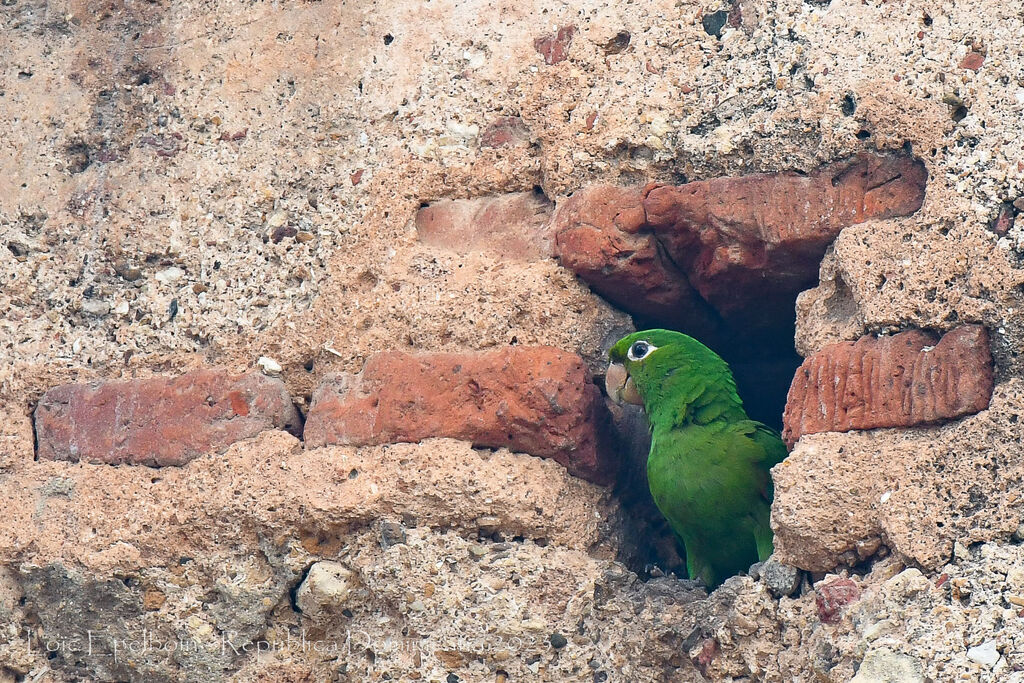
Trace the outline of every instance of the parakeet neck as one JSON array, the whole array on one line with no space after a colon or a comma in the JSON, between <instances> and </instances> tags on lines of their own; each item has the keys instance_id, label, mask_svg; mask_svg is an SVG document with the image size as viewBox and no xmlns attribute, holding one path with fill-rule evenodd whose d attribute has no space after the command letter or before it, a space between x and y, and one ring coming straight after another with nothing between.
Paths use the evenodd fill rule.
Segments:
<instances>
[{"instance_id":1,"label":"parakeet neck","mask_svg":"<svg viewBox=\"0 0 1024 683\"><path fill-rule=\"evenodd\" d=\"M652 431L667 429L693 424L704 425L720 420L729 421L744 420L748 418L732 381L706 383L698 379L682 377L677 382L667 381L662 386L662 395L654 400L645 400L645 405L649 406L648 417Z\"/></svg>"}]
</instances>

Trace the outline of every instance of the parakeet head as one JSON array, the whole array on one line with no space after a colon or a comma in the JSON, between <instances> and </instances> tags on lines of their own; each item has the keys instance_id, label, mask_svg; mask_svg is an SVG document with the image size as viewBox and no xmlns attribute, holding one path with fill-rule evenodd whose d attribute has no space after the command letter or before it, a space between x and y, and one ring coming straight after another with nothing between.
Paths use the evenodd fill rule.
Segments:
<instances>
[{"instance_id":1,"label":"parakeet head","mask_svg":"<svg viewBox=\"0 0 1024 683\"><path fill-rule=\"evenodd\" d=\"M610 362L606 376L606 387L608 395L617 401L644 405L649 409L653 402L682 391L700 390L713 382L723 382L735 392L735 386L728 366L719 356L694 338L678 332L661 329L655 329L636 332L621 339L609 351Z\"/></svg>"}]
</instances>

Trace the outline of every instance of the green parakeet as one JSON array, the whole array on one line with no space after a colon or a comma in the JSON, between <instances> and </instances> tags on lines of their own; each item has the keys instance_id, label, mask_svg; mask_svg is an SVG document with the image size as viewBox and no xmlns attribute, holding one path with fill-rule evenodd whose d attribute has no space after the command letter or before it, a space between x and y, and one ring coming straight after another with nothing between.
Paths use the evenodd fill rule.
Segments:
<instances>
[{"instance_id":1,"label":"green parakeet","mask_svg":"<svg viewBox=\"0 0 1024 683\"><path fill-rule=\"evenodd\" d=\"M692 337L673 331L657 329L637 332L618 341L609 351L610 363L606 377L607 394L615 400L643 405L649 421L652 439L647 464L648 482L654 501L684 545L690 579L701 579L710 589L772 553L773 537L769 522L773 488L769 469L788 454L777 432L747 417L729 366L718 355Z\"/></svg>"}]
</instances>

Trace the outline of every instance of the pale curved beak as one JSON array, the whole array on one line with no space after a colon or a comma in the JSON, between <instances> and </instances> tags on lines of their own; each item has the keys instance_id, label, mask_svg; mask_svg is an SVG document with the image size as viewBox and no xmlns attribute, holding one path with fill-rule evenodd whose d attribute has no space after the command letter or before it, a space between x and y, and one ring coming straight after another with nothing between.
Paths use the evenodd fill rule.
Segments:
<instances>
[{"instance_id":1,"label":"pale curved beak","mask_svg":"<svg viewBox=\"0 0 1024 683\"><path fill-rule=\"evenodd\" d=\"M608 367L605 380L607 395L619 403L627 403L643 405L643 401L638 392L632 379L623 365L612 361Z\"/></svg>"}]
</instances>

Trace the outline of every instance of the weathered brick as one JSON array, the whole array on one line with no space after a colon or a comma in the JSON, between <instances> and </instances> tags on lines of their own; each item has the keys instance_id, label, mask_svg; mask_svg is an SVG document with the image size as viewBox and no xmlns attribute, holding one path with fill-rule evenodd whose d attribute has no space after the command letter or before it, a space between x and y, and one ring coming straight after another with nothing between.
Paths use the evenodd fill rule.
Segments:
<instances>
[{"instance_id":1,"label":"weathered brick","mask_svg":"<svg viewBox=\"0 0 1024 683\"><path fill-rule=\"evenodd\" d=\"M480 136L480 148L497 148L525 143L529 141L529 131L521 118L517 116L502 116L494 120L485 127Z\"/></svg>"},{"instance_id":2,"label":"weathered brick","mask_svg":"<svg viewBox=\"0 0 1024 683\"><path fill-rule=\"evenodd\" d=\"M558 203L552 223L552 229L560 262L579 276L606 299L632 313L658 320L662 324L679 326L698 322L707 328L713 315L685 277L665 255L647 230L641 188L625 188L609 185L593 185Z\"/></svg>"},{"instance_id":3,"label":"weathered brick","mask_svg":"<svg viewBox=\"0 0 1024 683\"><path fill-rule=\"evenodd\" d=\"M488 251L511 259L530 260L551 257L552 251L549 227L551 204L541 193L526 192L463 200L441 200L420 209L415 218L418 239L424 243L463 252L472 251Z\"/></svg>"},{"instance_id":4,"label":"weathered brick","mask_svg":"<svg viewBox=\"0 0 1024 683\"><path fill-rule=\"evenodd\" d=\"M838 623L846 606L860 599L860 590L857 584L847 577L834 577L815 586L815 603L819 618L823 623L832 624Z\"/></svg>"},{"instance_id":5,"label":"weathered brick","mask_svg":"<svg viewBox=\"0 0 1024 683\"><path fill-rule=\"evenodd\" d=\"M690 283L722 315L757 327L785 315L790 318L794 296L816 282L820 261L826 249L844 227L870 220L909 215L918 210L923 202L927 173L922 162L909 157L862 154L851 160L830 164L806 176L793 173L763 174L694 182L679 186L663 186L650 189L643 200L647 223L673 260L686 274Z\"/></svg>"},{"instance_id":6,"label":"weathered brick","mask_svg":"<svg viewBox=\"0 0 1024 683\"><path fill-rule=\"evenodd\" d=\"M269 429L283 429L299 435L302 421L281 381L258 374L234 375L220 369L204 369L180 376L64 385L49 390L42 396L34 414L37 443L37 456L41 459L158 466L181 465L203 454L223 451L231 444Z\"/></svg>"},{"instance_id":7,"label":"weathered brick","mask_svg":"<svg viewBox=\"0 0 1024 683\"><path fill-rule=\"evenodd\" d=\"M595 185L560 203L553 224L559 259L595 289L630 312L699 330L706 330L712 308L736 329L765 329L791 324L794 295L815 283L824 251L844 227L868 220L913 214L922 204L927 176L923 163L910 157L863 154L851 160L831 164L807 176L791 173L765 174L693 182L677 186L649 186L642 190Z\"/></svg>"},{"instance_id":8,"label":"weathered brick","mask_svg":"<svg viewBox=\"0 0 1024 683\"><path fill-rule=\"evenodd\" d=\"M479 447L503 447L558 461L574 474L601 483L608 483L616 467L605 434L607 419L604 403L597 387L590 381L582 359L571 353L543 347L513 347L491 352L409 354L400 352L385 352L370 357L360 374L339 374L326 377L314 394L304 432L307 447L331 444L364 445L419 441L432 437L448 437L469 441Z\"/></svg>"},{"instance_id":9,"label":"weathered brick","mask_svg":"<svg viewBox=\"0 0 1024 683\"><path fill-rule=\"evenodd\" d=\"M886 427L904 427L935 422L977 412L988 407L993 388L993 367L986 328L967 324L947 333L937 343L934 335L916 330L880 338L866 336L855 342L837 343L806 359L794 376L785 407L783 437L790 446L803 435L820 432L858 430Z\"/></svg>"},{"instance_id":10,"label":"weathered brick","mask_svg":"<svg viewBox=\"0 0 1024 683\"><path fill-rule=\"evenodd\" d=\"M977 51L971 51L961 61L959 65L961 69L976 71L978 71L984 63L985 59L985 54Z\"/></svg>"}]
</instances>

